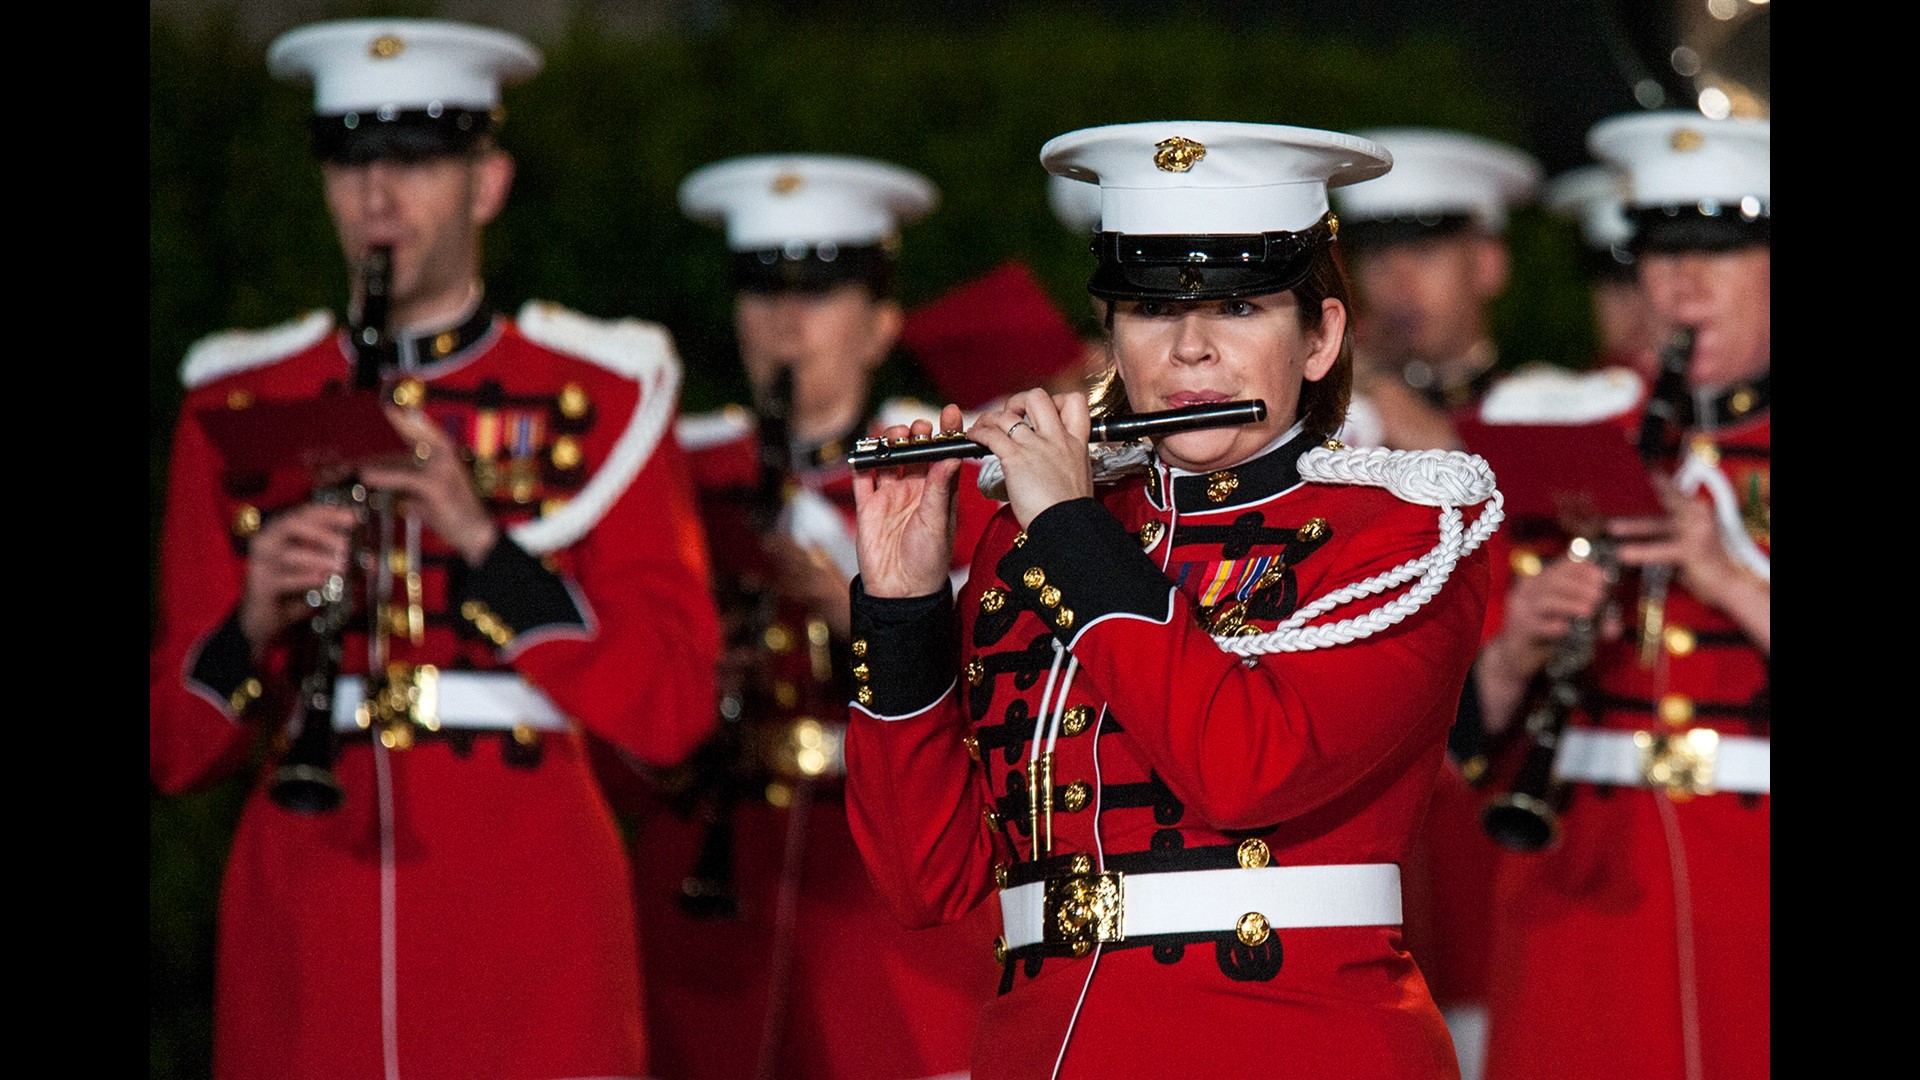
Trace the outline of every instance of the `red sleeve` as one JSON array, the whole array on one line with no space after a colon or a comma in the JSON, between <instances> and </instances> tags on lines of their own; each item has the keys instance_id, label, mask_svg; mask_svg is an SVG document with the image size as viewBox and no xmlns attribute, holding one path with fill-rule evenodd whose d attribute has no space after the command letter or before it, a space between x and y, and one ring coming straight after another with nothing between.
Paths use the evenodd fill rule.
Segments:
<instances>
[{"instance_id":1,"label":"red sleeve","mask_svg":"<svg viewBox=\"0 0 1920 1080\"><path fill-rule=\"evenodd\" d=\"M719 624L708 588L709 560L685 453L671 437L662 438L647 463L594 527L566 550L564 577L590 618L588 635L553 637L535 642L510 656L514 668L548 694L561 709L600 736L655 764L672 764L684 759L713 728L715 672L720 648Z\"/></svg>"}]
</instances>

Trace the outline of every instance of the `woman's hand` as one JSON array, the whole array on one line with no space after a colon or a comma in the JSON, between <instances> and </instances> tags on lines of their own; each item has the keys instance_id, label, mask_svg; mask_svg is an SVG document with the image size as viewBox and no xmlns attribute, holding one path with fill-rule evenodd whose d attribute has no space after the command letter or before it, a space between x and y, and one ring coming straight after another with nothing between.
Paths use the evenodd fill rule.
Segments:
<instances>
[{"instance_id":1,"label":"woman's hand","mask_svg":"<svg viewBox=\"0 0 1920 1080\"><path fill-rule=\"evenodd\" d=\"M856 471L853 477L856 512L856 544L863 590L868 596L895 598L923 597L949 587L953 554L955 487L961 464L956 458L921 465ZM887 439L933 434L933 425L920 419L908 427L896 425L880 433ZM942 431L959 430L962 410L949 404L941 413Z\"/></svg>"},{"instance_id":2,"label":"woman's hand","mask_svg":"<svg viewBox=\"0 0 1920 1080\"><path fill-rule=\"evenodd\" d=\"M1005 473L1008 498L1017 522L1025 529L1038 514L1059 503L1092 496L1094 491L1088 443L1091 425L1086 394L1078 392L1054 396L1036 388L1010 396L1001 408L981 415L967 435L998 455Z\"/></svg>"},{"instance_id":3,"label":"woman's hand","mask_svg":"<svg viewBox=\"0 0 1920 1080\"><path fill-rule=\"evenodd\" d=\"M392 491L402 497L406 511L419 515L425 525L459 553L468 566L477 566L492 549L500 534L496 524L474 491L471 476L449 435L430 417L420 411L388 406L386 411L397 432L417 447L412 464L367 466L361 470L362 481L372 488Z\"/></svg>"}]
</instances>

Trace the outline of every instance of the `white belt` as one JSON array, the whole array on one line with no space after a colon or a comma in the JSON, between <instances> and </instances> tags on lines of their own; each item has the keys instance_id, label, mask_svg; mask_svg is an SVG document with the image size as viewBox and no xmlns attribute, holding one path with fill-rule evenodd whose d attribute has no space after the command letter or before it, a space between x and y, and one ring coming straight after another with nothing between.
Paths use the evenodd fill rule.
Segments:
<instances>
[{"instance_id":1,"label":"white belt","mask_svg":"<svg viewBox=\"0 0 1920 1080\"><path fill-rule=\"evenodd\" d=\"M1770 738L1726 736L1705 728L1670 734L1651 732L1570 728L1561 734L1553 771L1561 779L1611 785L1663 788L1706 795L1716 792L1770 793Z\"/></svg>"},{"instance_id":2,"label":"white belt","mask_svg":"<svg viewBox=\"0 0 1920 1080\"><path fill-rule=\"evenodd\" d=\"M1267 929L1387 925L1401 924L1400 868L1393 863L1249 868L1124 874L1119 872L1074 875L1007 888L999 895L1007 948L1018 948L1043 942L1106 941L1163 934L1237 932L1250 943L1249 926L1263 940ZM1100 928L1090 936L1077 937L1075 923L1089 913Z\"/></svg>"},{"instance_id":3,"label":"white belt","mask_svg":"<svg viewBox=\"0 0 1920 1080\"><path fill-rule=\"evenodd\" d=\"M411 720L425 728L510 730L523 725L540 731L570 731L571 721L543 693L516 674L505 672L442 671L426 664L414 669L407 683ZM336 731L350 732L363 729L357 714L366 698L365 681L362 676L346 676L336 682L333 700L333 725Z\"/></svg>"}]
</instances>

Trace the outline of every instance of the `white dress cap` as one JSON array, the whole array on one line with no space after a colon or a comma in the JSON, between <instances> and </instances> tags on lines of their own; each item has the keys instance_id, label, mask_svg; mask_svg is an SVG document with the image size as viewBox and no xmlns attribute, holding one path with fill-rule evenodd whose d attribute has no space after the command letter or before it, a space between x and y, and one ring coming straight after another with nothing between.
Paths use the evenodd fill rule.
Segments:
<instances>
[{"instance_id":1,"label":"white dress cap","mask_svg":"<svg viewBox=\"0 0 1920 1080\"><path fill-rule=\"evenodd\" d=\"M1060 135L1042 146L1041 163L1052 174L1099 185L1101 230L1132 235L1248 234L1307 230L1329 210L1327 189L1379 177L1394 165L1389 152L1369 140L1338 132L1277 125L1213 121L1160 121L1092 127Z\"/></svg>"},{"instance_id":2,"label":"white dress cap","mask_svg":"<svg viewBox=\"0 0 1920 1080\"><path fill-rule=\"evenodd\" d=\"M1600 251L1626 247L1633 234L1633 225L1625 213L1625 177L1617 169L1602 165L1588 165L1571 170L1555 178L1546 185L1543 198L1548 210L1579 223L1584 242L1589 248Z\"/></svg>"},{"instance_id":3,"label":"white dress cap","mask_svg":"<svg viewBox=\"0 0 1920 1080\"><path fill-rule=\"evenodd\" d=\"M1757 213L1767 215L1770 190L1770 121L1763 119L1710 119L1694 111L1665 111L1623 115L1599 122L1588 135L1588 147L1597 158L1620 167L1627 174L1629 204L1636 207L1691 205L1709 202L1739 207L1744 200L1757 200Z\"/></svg>"},{"instance_id":4,"label":"white dress cap","mask_svg":"<svg viewBox=\"0 0 1920 1080\"><path fill-rule=\"evenodd\" d=\"M1341 219L1350 222L1464 215L1486 232L1503 233L1510 208L1533 200L1540 188L1542 168L1531 156L1510 146L1467 133L1425 128L1384 128L1360 132L1388 149L1395 164L1391 174L1376 182L1343 191L1336 198Z\"/></svg>"},{"instance_id":5,"label":"white dress cap","mask_svg":"<svg viewBox=\"0 0 1920 1080\"><path fill-rule=\"evenodd\" d=\"M729 249L738 252L829 244L852 247L879 244L894 236L900 227L924 216L937 202L938 190L926 177L907 169L875 160L839 155L769 154L728 159L695 170L679 187L679 205L685 214L696 221L725 228Z\"/></svg>"},{"instance_id":6,"label":"white dress cap","mask_svg":"<svg viewBox=\"0 0 1920 1080\"><path fill-rule=\"evenodd\" d=\"M357 19L313 24L289 31L273 41L268 54L269 69L279 78L310 78L315 86L315 115L378 114L383 110L433 110L441 108L487 111L499 106L501 85L520 82L541 70L540 52L520 37L492 28L434 20L404 19Z\"/></svg>"},{"instance_id":7,"label":"white dress cap","mask_svg":"<svg viewBox=\"0 0 1920 1080\"><path fill-rule=\"evenodd\" d=\"M1048 203L1056 219L1070 231L1081 234L1087 234L1098 230L1100 224L1101 190L1099 185L1058 175L1048 174Z\"/></svg>"}]
</instances>

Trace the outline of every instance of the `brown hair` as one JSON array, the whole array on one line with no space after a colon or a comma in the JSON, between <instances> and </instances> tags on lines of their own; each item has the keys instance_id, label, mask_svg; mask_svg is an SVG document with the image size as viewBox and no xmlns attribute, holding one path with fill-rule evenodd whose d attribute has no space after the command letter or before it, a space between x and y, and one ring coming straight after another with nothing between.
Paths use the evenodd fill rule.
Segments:
<instances>
[{"instance_id":1,"label":"brown hair","mask_svg":"<svg viewBox=\"0 0 1920 1080\"><path fill-rule=\"evenodd\" d=\"M1350 314L1334 365L1320 381L1303 381L1296 416L1307 430L1329 437L1343 426L1351 393L1353 358L1351 313L1353 308L1348 280L1331 243L1316 250L1303 280L1289 290L1297 300L1299 324L1308 333L1318 329L1323 319L1322 302L1330 298L1340 301ZM1107 300L1103 319L1108 335L1109 367L1090 381L1090 412L1093 417L1123 416L1133 412L1116 364L1111 361L1115 303Z\"/></svg>"}]
</instances>

